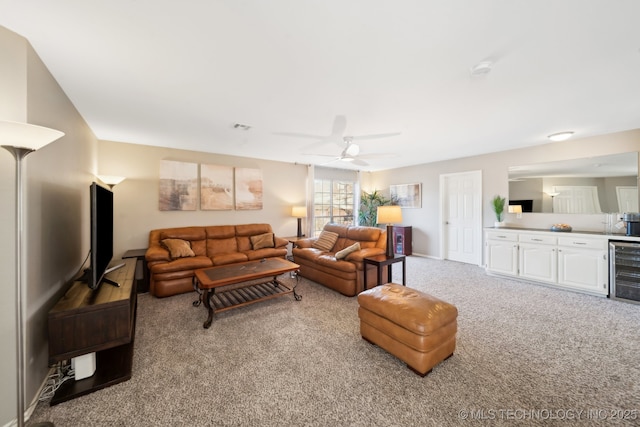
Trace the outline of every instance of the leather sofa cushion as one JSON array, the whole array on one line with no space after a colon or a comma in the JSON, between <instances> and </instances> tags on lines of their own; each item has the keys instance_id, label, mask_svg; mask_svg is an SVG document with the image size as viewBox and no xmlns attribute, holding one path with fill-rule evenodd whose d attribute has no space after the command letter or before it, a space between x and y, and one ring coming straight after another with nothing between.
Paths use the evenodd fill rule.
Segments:
<instances>
[{"instance_id":1,"label":"leather sofa cushion","mask_svg":"<svg viewBox=\"0 0 640 427\"><path fill-rule=\"evenodd\" d=\"M159 240L163 240L169 238L175 238L189 241L200 240L205 240L206 238L205 230L201 227L180 227L176 228L169 228L160 230L160 236Z\"/></svg>"},{"instance_id":2,"label":"leather sofa cushion","mask_svg":"<svg viewBox=\"0 0 640 427\"><path fill-rule=\"evenodd\" d=\"M221 226L208 226L204 228L206 233L206 239L226 239L235 237L235 226L231 225Z\"/></svg>"},{"instance_id":3,"label":"leather sofa cushion","mask_svg":"<svg viewBox=\"0 0 640 427\"><path fill-rule=\"evenodd\" d=\"M211 257L214 265L222 265L240 262L244 262L248 260L248 258L246 254L238 252L228 252L224 253L218 253L212 256Z\"/></svg>"},{"instance_id":4,"label":"leather sofa cushion","mask_svg":"<svg viewBox=\"0 0 640 427\"><path fill-rule=\"evenodd\" d=\"M210 258L202 256L196 256L194 257L182 258L176 259L172 261L154 264L151 268L152 274L161 273L166 273L187 270L191 270L209 267L213 265Z\"/></svg>"},{"instance_id":5,"label":"leather sofa cushion","mask_svg":"<svg viewBox=\"0 0 640 427\"><path fill-rule=\"evenodd\" d=\"M230 238L225 238L207 239L207 256L213 257L219 254L223 254L227 253L238 252L238 247L237 242L235 237L228 237Z\"/></svg>"},{"instance_id":6,"label":"leather sofa cushion","mask_svg":"<svg viewBox=\"0 0 640 427\"><path fill-rule=\"evenodd\" d=\"M338 260L331 254L322 254L315 259L315 263L320 266L330 267L335 270L338 270L346 272L356 272L356 265L351 262L343 260Z\"/></svg>"}]
</instances>

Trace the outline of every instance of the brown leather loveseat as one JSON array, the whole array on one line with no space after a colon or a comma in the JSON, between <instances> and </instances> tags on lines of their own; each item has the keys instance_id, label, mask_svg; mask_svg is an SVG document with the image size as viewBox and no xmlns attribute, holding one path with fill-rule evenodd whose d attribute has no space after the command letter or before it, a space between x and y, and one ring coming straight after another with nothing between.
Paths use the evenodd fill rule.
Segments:
<instances>
[{"instance_id":1,"label":"brown leather loveseat","mask_svg":"<svg viewBox=\"0 0 640 427\"><path fill-rule=\"evenodd\" d=\"M292 251L295 263L300 265L300 275L339 292L347 296L354 296L363 290L364 276L364 268L363 257L385 254L386 248L386 231L375 227L357 226L347 226L335 224L326 224L320 236L306 239L298 240ZM367 283L369 287L378 286L376 268L368 264L367 273ZM320 245L318 240L323 240L325 232L337 234L331 247ZM383 277L386 277L386 267L383 267ZM331 245L332 240L328 240L326 244Z\"/></svg>"},{"instance_id":2,"label":"brown leather loveseat","mask_svg":"<svg viewBox=\"0 0 640 427\"><path fill-rule=\"evenodd\" d=\"M274 235L270 224L245 224L240 225L199 226L158 229L150 231L149 244L145 257L148 264L150 279L150 293L159 298L193 291L192 280L196 269L272 257L286 257L288 240Z\"/></svg>"}]
</instances>

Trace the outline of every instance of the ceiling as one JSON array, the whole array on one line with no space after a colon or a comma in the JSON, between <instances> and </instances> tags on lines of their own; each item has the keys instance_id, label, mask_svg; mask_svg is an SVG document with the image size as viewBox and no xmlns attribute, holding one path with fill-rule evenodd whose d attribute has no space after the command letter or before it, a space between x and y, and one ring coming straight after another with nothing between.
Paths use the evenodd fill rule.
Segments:
<instances>
[{"instance_id":1,"label":"ceiling","mask_svg":"<svg viewBox=\"0 0 640 427\"><path fill-rule=\"evenodd\" d=\"M356 141L367 165L336 161L329 166L374 171L548 143L547 135L571 129L577 138L640 128L640 0L197 0L121 0L99 1L65 0L0 0L0 25L26 37L99 139L307 164L323 164L340 155L345 146L321 140L333 133L356 136L386 134L397 135ZM491 64L490 73L472 77L470 69L485 60Z\"/></svg>"}]
</instances>

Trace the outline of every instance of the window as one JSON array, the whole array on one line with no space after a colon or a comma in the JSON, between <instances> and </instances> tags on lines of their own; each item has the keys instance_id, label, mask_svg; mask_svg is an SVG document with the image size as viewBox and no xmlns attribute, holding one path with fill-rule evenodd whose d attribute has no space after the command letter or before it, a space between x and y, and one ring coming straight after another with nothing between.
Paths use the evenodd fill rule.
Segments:
<instances>
[{"instance_id":1,"label":"window","mask_svg":"<svg viewBox=\"0 0 640 427\"><path fill-rule=\"evenodd\" d=\"M327 223L334 223L344 225L351 225L355 224L355 194L356 182L351 181L328 179L314 179L314 204L313 227L314 235L318 235Z\"/></svg>"}]
</instances>

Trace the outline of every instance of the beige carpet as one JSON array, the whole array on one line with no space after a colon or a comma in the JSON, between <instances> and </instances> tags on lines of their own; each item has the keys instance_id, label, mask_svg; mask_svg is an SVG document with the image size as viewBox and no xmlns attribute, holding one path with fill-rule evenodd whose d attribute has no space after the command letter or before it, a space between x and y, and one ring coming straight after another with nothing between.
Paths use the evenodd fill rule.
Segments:
<instances>
[{"instance_id":1,"label":"beige carpet","mask_svg":"<svg viewBox=\"0 0 640 427\"><path fill-rule=\"evenodd\" d=\"M457 353L421 379L400 361L360 338L356 298L348 298L302 278L300 282L301 302L289 296L218 314L209 330L202 329L206 310L193 307L194 294L158 299L147 295L139 295L133 378L129 381L53 407L40 402L29 423L48 420L59 426L418 426L493 425L639 425L640 413L640 306L486 275L482 268L465 264L414 257L408 259L408 285L453 303L459 308Z\"/></svg>"}]
</instances>

